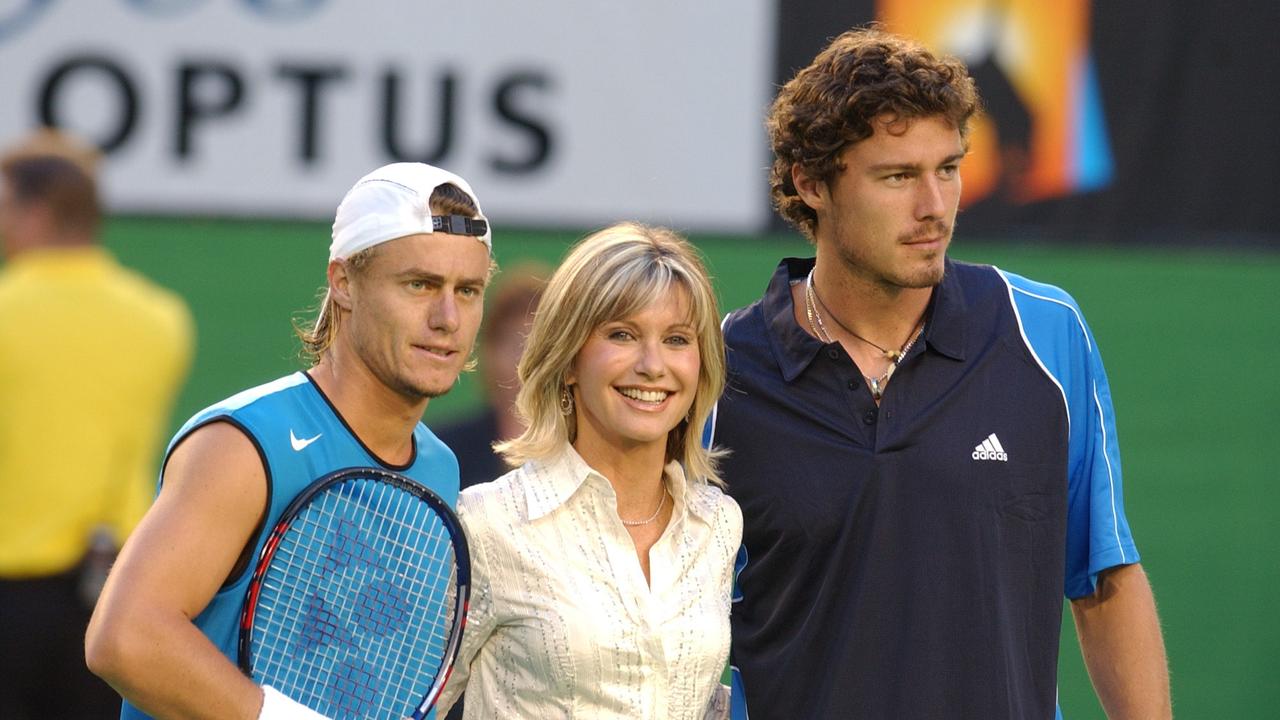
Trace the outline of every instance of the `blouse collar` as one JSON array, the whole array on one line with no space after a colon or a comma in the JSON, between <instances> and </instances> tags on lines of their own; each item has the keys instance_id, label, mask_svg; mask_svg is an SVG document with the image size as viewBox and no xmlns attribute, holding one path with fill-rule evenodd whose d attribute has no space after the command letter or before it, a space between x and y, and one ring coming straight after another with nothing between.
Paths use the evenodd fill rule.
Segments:
<instances>
[{"instance_id":1,"label":"blouse collar","mask_svg":"<svg viewBox=\"0 0 1280 720\"><path fill-rule=\"evenodd\" d=\"M524 487L529 520L535 520L566 504L579 489L590 481L598 482L607 493L613 494L613 489L607 478L589 466L571 445L566 443L559 453L546 458L531 460L526 467ZM706 480L687 481L683 468L677 461L671 461L664 468L668 490L671 494L677 511L686 506L691 513L707 523L713 516L717 505Z\"/></svg>"}]
</instances>

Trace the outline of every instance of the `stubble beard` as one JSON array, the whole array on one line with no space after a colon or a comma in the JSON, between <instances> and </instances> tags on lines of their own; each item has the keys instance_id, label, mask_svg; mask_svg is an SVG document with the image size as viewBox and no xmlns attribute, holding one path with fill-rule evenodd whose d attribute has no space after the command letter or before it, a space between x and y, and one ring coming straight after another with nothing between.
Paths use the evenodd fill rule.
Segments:
<instances>
[{"instance_id":1,"label":"stubble beard","mask_svg":"<svg viewBox=\"0 0 1280 720\"><path fill-rule=\"evenodd\" d=\"M453 376L452 382L442 387L414 377L404 365L398 367L394 359L389 363L379 362L379 354L372 348L365 345L362 338L356 337L353 343L353 348L364 364L383 386L403 399L411 405L430 400L448 393L456 384L461 372L461 367Z\"/></svg>"},{"instance_id":2,"label":"stubble beard","mask_svg":"<svg viewBox=\"0 0 1280 720\"><path fill-rule=\"evenodd\" d=\"M452 389L452 385L443 389L432 388L417 384L408 379L402 378L397 378L395 384L388 384L389 388L413 404L423 401L428 401L446 394Z\"/></svg>"},{"instance_id":3,"label":"stubble beard","mask_svg":"<svg viewBox=\"0 0 1280 720\"><path fill-rule=\"evenodd\" d=\"M452 376L452 380L446 384L430 384L425 380L420 380L406 373L398 374L384 381L387 386L411 402L428 401L447 394L455 387L462 372L461 366Z\"/></svg>"},{"instance_id":4,"label":"stubble beard","mask_svg":"<svg viewBox=\"0 0 1280 720\"><path fill-rule=\"evenodd\" d=\"M842 265L853 275L863 277L886 294L895 295L902 290L934 288L941 283L945 274L945 256L952 237L953 227L942 220L936 220L913 232L901 235L897 238L895 247L915 239L942 235L946 239L940 249L926 258L928 264L922 268L900 272L893 269L873 269L866 253L862 252L858 247L843 243L837 246L837 252Z\"/></svg>"}]
</instances>

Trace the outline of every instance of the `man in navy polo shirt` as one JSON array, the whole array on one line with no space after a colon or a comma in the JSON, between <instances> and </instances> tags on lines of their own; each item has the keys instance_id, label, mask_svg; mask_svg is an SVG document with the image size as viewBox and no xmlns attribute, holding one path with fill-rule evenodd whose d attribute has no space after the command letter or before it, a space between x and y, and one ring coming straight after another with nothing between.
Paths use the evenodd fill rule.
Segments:
<instances>
[{"instance_id":1,"label":"man in navy polo shirt","mask_svg":"<svg viewBox=\"0 0 1280 720\"><path fill-rule=\"evenodd\" d=\"M815 244L816 259L782 261L761 300L728 316L725 325L731 376L712 428L715 442L732 450L723 470L746 521L733 625L733 659L751 718L1052 718L1054 714L1062 595L1070 598L1086 662L1103 706L1112 717L1168 718L1171 709L1164 650L1153 599L1123 512L1120 467L1109 388L1094 340L1076 303L1062 290L989 267L959 263L946 258L960 197L960 167L978 97L964 65L879 30L855 30L839 37L780 91L767 123L775 153L770 186L779 211Z\"/></svg>"}]
</instances>

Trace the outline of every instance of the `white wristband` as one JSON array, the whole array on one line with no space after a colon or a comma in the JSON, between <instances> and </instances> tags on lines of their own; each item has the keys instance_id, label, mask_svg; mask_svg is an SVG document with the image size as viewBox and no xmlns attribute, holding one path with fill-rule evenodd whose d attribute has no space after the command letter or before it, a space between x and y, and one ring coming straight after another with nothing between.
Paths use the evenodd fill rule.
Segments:
<instances>
[{"instance_id":1,"label":"white wristband","mask_svg":"<svg viewBox=\"0 0 1280 720\"><path fill-rule=\"evenodd\" d=\"M328 720L330 719L289 698L273 688L263 685L264 700L257 720Z\"/></svg>"}]
</instances>

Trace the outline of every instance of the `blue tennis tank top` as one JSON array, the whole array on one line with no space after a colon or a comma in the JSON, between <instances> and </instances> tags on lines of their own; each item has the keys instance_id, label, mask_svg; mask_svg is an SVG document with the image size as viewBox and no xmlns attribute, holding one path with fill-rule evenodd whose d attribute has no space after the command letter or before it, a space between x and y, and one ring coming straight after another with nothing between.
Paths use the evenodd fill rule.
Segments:
<instances>
[{"instance_id":1,"label":"blue tennis tank top","mask_svg":"<svg viewBox=\"0 0 1280 720\"><path fill-rule=\"evenodd\" d=\"M312 482L336 470L352 467L381 467L404 474L431 489L452 507L456 505L459 486L458 464L453 453L420 422L413 432L414 450L407 466L392 466L380 460L360 441L312 379L301 371L266 384L245 390L196 414L178 431L165 452L165 462L178 444L200 427L215 422L228 422L239 428L254 442L266 470L268 486L268 513L256 539L249 565L220 589L194 623L232 663L238 664L238 627L248 585L265 539L291 501ZM149 716L126 701L122 704L121 720L151 720Z\"/></svg>"}]
</instances>

